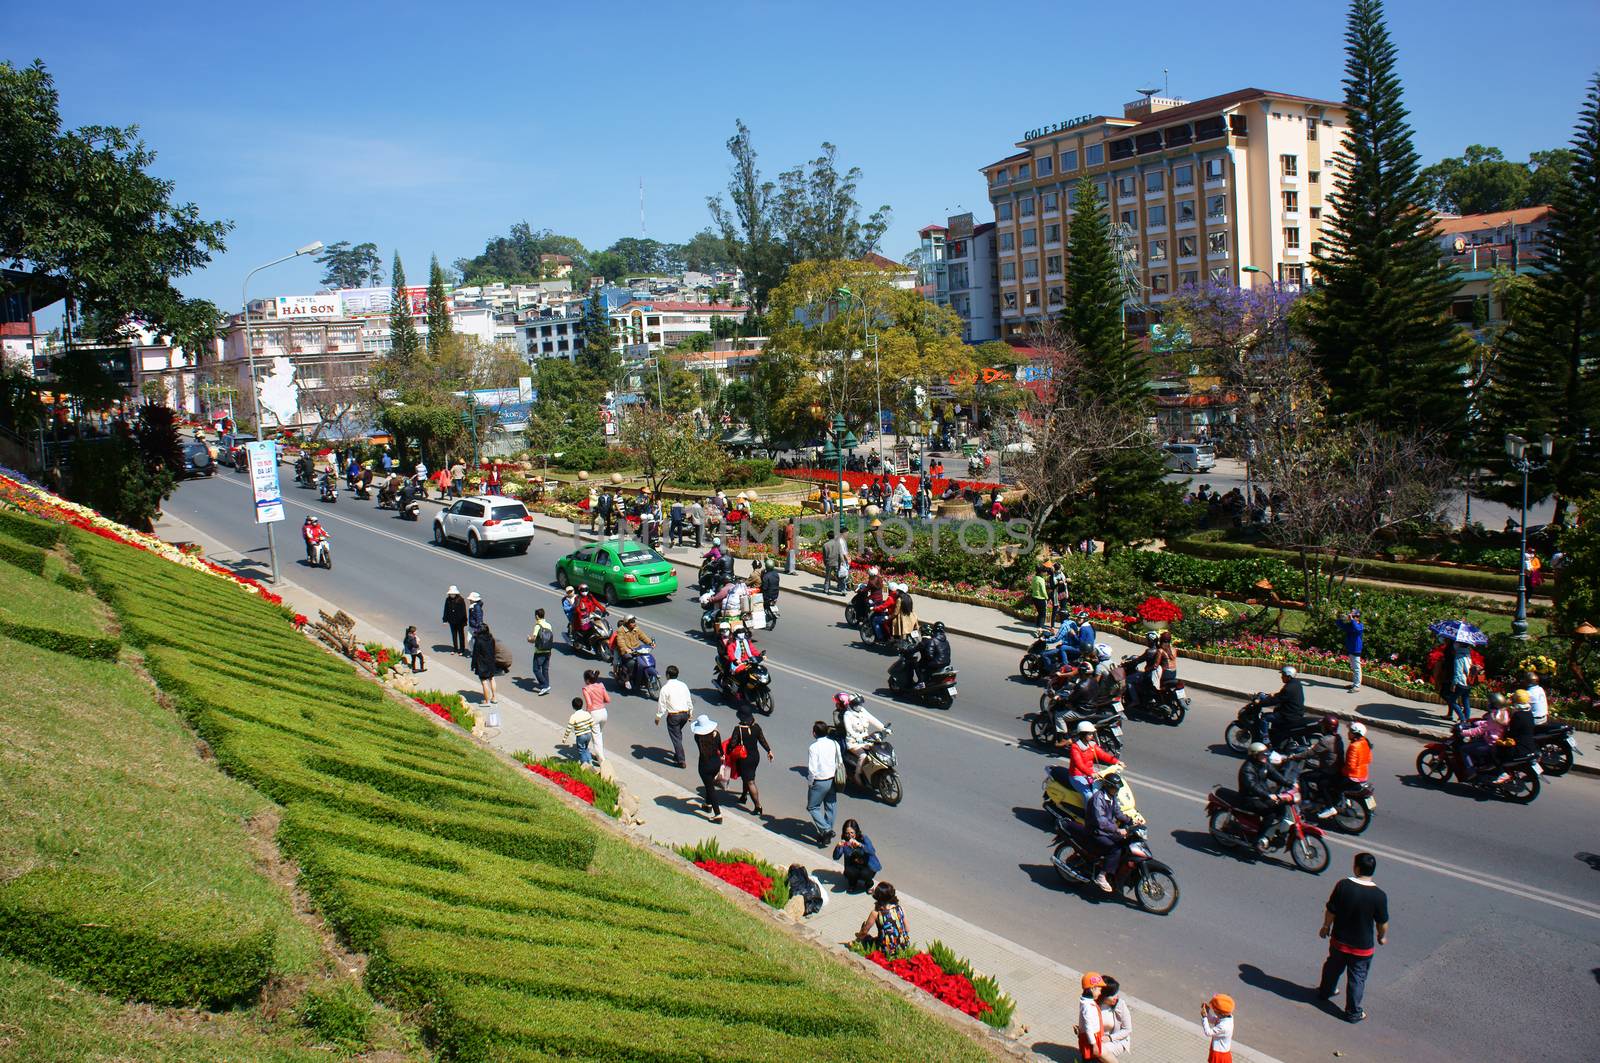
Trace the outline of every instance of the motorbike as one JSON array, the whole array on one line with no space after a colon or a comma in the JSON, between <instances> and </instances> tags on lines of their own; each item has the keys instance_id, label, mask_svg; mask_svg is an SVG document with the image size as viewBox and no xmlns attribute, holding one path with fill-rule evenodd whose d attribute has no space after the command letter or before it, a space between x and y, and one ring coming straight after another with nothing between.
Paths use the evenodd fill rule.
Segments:
<instances>
[{"instance_id":1,"label":"motorbike","mask_svg":"<svg viewBox=\"0 0 1600 1063\"><path fill-rule=\"evenodd\" d=\"M414 521L418 519L420 512L420 502L415 490L408 485L399 492L397 508L401 518Z\"/></svg>"},{"instance_id":2,"label":"motorbike","mask_svg":"<svg viewBox=\"0 0 1600 1063\"><path fill-rule=\"evenodd\" d=\"M887 805L894 806L899 804L903 796L902 784L897 771L897 758L890 740L891 728L886 724L883 730L868 734L858 755L846 752L847 782L858 782L870 790ZM840 715L836 710L834 737L845 748L843 726L839 723Z\"/></svg>"},{"instance_id":3,"label":"motorbike","mask_svg":"<svg viewBox=\"0 0 1600 1063\"><path fill-rule=\"evenodd\" d=\"M1370 781L1349 792L1342 793L1335 806L1335 814L1322 822L1331 823L1344 833L1355 835L1363 833L1370 825L1376 808L1375 793ZM1308 773L1302 777L1301 813L1313 818L1329 805L1328 794L1316 775Z\"/></svg>"},{"instance_id":4,"label":"motorbike","mask_svg":"<svg viewBox=\"0 0 1600 1063\"><path fill-rule=\"evenodd\" d=\"M1538 761L1544 775L1558 777L1567 773L1572 767L1574 754L1579 752L1572 725L1552 720L1535 727L1534 737L1538 745Z\"/></svg>"},{"instance_id":5,"label":"motorbike","mask_svg":"<svg viewBox=\"0 0 1600 1063\"><path fill-rule=\"evenodd\" d=\"M1453 779L1466 785L1513 802L1527 804L1536 799L1540 792L1542 767L1537 757L1528 755L1514 756L1469 772L1463 764L1459 728L1455 728L1450 739L1426 744L1416 758L1416 771L1424 778L1441 783Z\"/></svg>"},{"instance_id":6,"label":"motorbike","mask_svg":"<svg viewBox=\"0 0 1600 1063\"><path fill-rule=\"evenodd\" d=\"M604 612L591 614L589 631L585 632L574 625L570 626L568 632L569 644L579 653L601 660L608 660L613 656L610 641L611 631Z\"/></svg>"},{"instance_id":7,"label":"motorbike","mask_svg":"<svg viewBox=\"0 0 1600 1063\"><path fill-rule=\"evenodd\" d=\"M382 509L398 509L398 493L385 486L379 489L377 500L377 508Z\"/></svg>"},{"instance_id":8,"label":"motorbike","mask_svg":"<svg viewBox=\"0 0 1600 1063\"><path fill-rule=\"evenodd\" d=\"M1247 751L1249 745L1256 740L1267 694L1258 692L1240 708L1235 720L1227 725L1224 734L1224 742L1230 750L1241 755ZM1281 749L1315 734L1320 729L1320 720L1308 716L1304 722L1292 730L1290 734L1272 743Z\"/></svg>"},{"instance_id":9,"label":"motorbike","mask_svg":"<svg viewBox=\"0 0 1600 1063\"><path fill-rule=\"evenodd\" d=\"M334 483L330 480L325 480L321 483L319 497L321 502L330 503L336 503L338 499L338 493Z\"/></svg>"},{"instance_id":10,"label":"motorbike","mask_svg":"<svg viewBox=\"0 0 1600 1063\"><path fill-rule=\"evenodd\" d=\"M639 666L638 670L643 676L642 682L633 688L633 692L650 699L659 697L660 685L654 653L652 647L644 646L634 654ZM612 678L618 689L629 689L626 685L631 679L632 672L622 660L614 656L612 663Z\"/></svg>"},{"instance_id":11,"label":"motorbike","mask_svg":"<svg viewBox=\"0 0 1600 1063\"><path fill-rule=\"evenodd\" d=\"M316 486L316 478L313 463L309 456L302 456L295 462L295 479L298 484L305 487L311 487Z\"/></svg>"},{"instance_id":12,"label":"motorbike","mask_svg":"<svg viewBox=\"0 0 1600 1063\"><path fill-rule=\"evenodd\" d=\"M1158 915L1169 915L1179 902L1179 888L1171 867L1154 858L1148 844L1148 832L1144 826L1136 826L1128 832L1117 868L1105 867L1106 876L1113 888L1113 895L1130 899L1143 910ZM1092 885L1100 857L1087 832L1075 827L1056 831L1052 863L1062 879L1071 886Z\"/></svg>"},{"instance_id":13,"label":"motorbike","mask_svg":"<svg viewBox=\"0 0 1600 1063\"><path fill-rule=\"evenodd\" d=\"M1254 841L1263 828L1262 814L1253 809L1248 799L1238 791L1219 786L1208 795L1206 809L1211 837L1220 845L1227 848L1257 851ZM1329 866L1331 855L1322 828L1301 818L1299 807L1299 789L1295 787L1288 791L1291 798L1287 803L1290 816L1289 828L1275 836L1269 843L1267 853L1287 849L1295 867L1312 874L1320 874Z\"/></svg>"},{"instance_id":14,"label":"motorbike","mask_svg":"<svg viewBox=\"0 0 1600 1063\"><path fill-rule=\"evenodd\" d=\"M1051 749L1071 739L1073 729L1080 720L1088 719L1096 725L1096 743L1115 756L1121 752L1124 717L1121 699L1115 699L1096 710L1087 712L1075 709L1066 709L1063 719L1058 719L1057 707L1043 707L1031 717L1031 733L1034 741Z\"/></svg>"},{"instance_id":15,"label":"motorbike","mask_svg":"<svg viewBox=\"0 0 1600 1063\"><path fill-rule=\"evenodd\" d=\"M771 689L771 676L762 655L737 673L729 673L720 661L714 672L715 682L723 698L727 701L749 705L752 710L771 716L774 706Z\"/></svg>"},{"instance_id":16,"label":"motorbike","mask_svg":"<svg viewBox=\"0 0 1600 1063\"><path fill-rule=\"evenodd\" d=\"M891 664L888 670L889 688L892 693L917 699L934 708L947 709L952 707L958 694L956 685L958 674L954 668L948 665L935 669L928 677L922 689L917 689L912 676L912 670L903 658Z\"/></svg>"},{"instance_id":17,"label":"motorbike","mask_svg":"<svg viewBox=\"0 0 1600 1063\"><path fill-rule=\"evenodd\" d=\"M724 556L720 561L708 559L703 561L698 571L695 588L702 592L715 592L728 577L728 571L731 559Z\"/></svg>"},{"instance_id":18,"label":"motorbike","mask_svg":"<svg viewBox=\"0 0 1600 1063\"><path fill-rule=\"evenodd\" d=\"M1138 713L1173 726L1181 725L1190 706L1185 684L1180 680L1174 682L1170 687L1153 685L1147 688L1142 673L1136 673L1134 669L1143 655L1133 655L1124 658L1122 663L1127 677L1126 703L1131 712ZM1158 677L1152 677L1152 684L1159 682ZM1152 690L1154 694L1147 694L1146 690Z\"/></svg>"},{"instance_id":19,"label":"motorbike","mask_svg":"<svg viewBox=\"0 0 1600 1063\"><path fill-rule=\"evenodd\" d=\"M871 648L880 649L891 649L897 653L901 653L913 648L917 640L913 634L898 638L889 629L892 625L892 620L885 623L885 635L880 638L875 630L872 613L869 611L860 617L858 625L858 634L863 644Z\"/></svg>"},{"instance_id":20,"label":"motorbike","mask_svg":"<svg viewBox=\"0 0 1600 1063\"><path fill-rule=\"evenodd\" d=\"M1054 632L1047 630L1039 630L1019 664L1019 674L1028 679L1037 679L1047 677L1056 671L1053 661L1046 661L1043 655ZM1068 644L1066 659L1068 666L1075 664L1080 652L1077 646Z\"/></svg>"},{"instance_id":21,"label":"motorbike","mask_svg":"<svg viewBox=\"0 0 1600 1063\"><path fill-rule=\"evenodd\" d=\"M1084 827L1084 797L1071 786L1069 769L1063 764L1049 764L1043 782L1043 809L1053 817L1057 831ZM1140 826L1146 822L1137 809L1131 783L1127 782L1123 770L1123 764L1101 765L1095 776L1102 780L1115 773L1124 779L1117 800L1120 810Z\"/></svg>"},{"instance_id":22,"label":"motorbike","mask_svg":"<svg viewBox=\"0 0 1600 1063\"><path fill-rule=\"evenodd\" d=\"M322 539L312 545L310 558L312 567L320 567L330 570L332 566L331 553L331 547L327 539Z\"/></svg>"}]
</instances>

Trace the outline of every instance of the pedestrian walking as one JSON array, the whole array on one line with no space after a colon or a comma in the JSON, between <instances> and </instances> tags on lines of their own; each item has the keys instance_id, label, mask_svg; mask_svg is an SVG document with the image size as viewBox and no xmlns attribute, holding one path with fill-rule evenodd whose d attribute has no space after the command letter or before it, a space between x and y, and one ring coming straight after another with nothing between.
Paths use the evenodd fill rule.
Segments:
<instances>
[{"instance_id":1,"label":"pedestrian walking","mask_svg":"<svg viewBox=\"0 0 1600 1063\"><path fill-rule=\"evenodd\" d=\"M833 858L842 862L847 892L861 892L872 888L875 877L882 871L881 862L869 837L864 834L857 820L852 818L845 820L841 827L839 841L833 852Z\"/></svg>"},{"instance_id":2,"label":"pedestrian walking","mask_svg":"<svg viewBox=\"0 0 1600 1063\"><path fill-rule=\"evenodd\" d=\"M487 495L498 496L502 494L501 487L501 481L500 462L497 460L492 463L488 475Z\"/></svg>"},{"instance_id":3,"label":"pedestrian walking","mask_svg":"<svg viewBox=\"0 0 1600 1063\"><path fill-rule=\"evenodd\" d=\"M755 781L760 759L760 751L764 750L769 761L774 760L774 753L759 723L755 721L753 713L749 706L741 705L737 712L737 722L729 737L730 767L741 783L741 792L737 800L742 804L749 799L752 803L752 813L757 816L764 816L759 790ZM743 751L737 758L730 755L735 751Z\"/></svg>"},{"instance_id":4,"label":"pedestrian walking","mask_svg":"<svg viewBox=\"0 0 1600 1063\"><path fill-rule=\"evenodd\" d=\"M1470 721L1471 712L1470 703L1470 687L1473 677L1470 645L1458 642L1452 644L1453 653L1449 656L1449 694L1447 698L1447 710L1454 715L1459 723L1466 724Z\"/></svg>"},{"instance_id":5,"label":"pedestrian walking","mask_svg":"<svg viewBox=\"0 0 1600 1063\"><path fill-rule=\"evenodd\" d=\"M669 665L665 672L666 680L661 687L655 721L658 727L666 719L669 738L672 744L675 767L682 768L686 766L683 732L692 711L692 697L688 686L679 677L679 670L676 665Z\"/></svg>"},{"instance_id":6,"label":"pedestrian walking","mask_svg":"<svg viewBox=\"0 0 1600 1063\"><path fill-rule=\"evenodd\" d=\"M807 776L808 780L807 807L816 831L816 843L819 848L827 846L835 834L832 829L836 808L837 790L843 771L842 754L837 742L829 735L830 727L822 721L816 721L813 726L813 742L808 749Z\"/></svg>"},{"instance_id":7,"label":"pedestrian walking","mask_svg":"<svg viewBox=\"0 0 1600 1063\"><path fill-rule=\"evenodd\" d=\"M683 537L685 517L685 508L680 498L673 501L669 511L669 543L673 546L680 546Z\"/></svg>"},{"instance_id":8,"label":"pedestrian walking","mask_svg":"<svg viewBox=\"0 0 1600 1063\"><path fill-rule=\"evenodd\" d=\"M836 583L840 594L848 593L849 562L850 558L848 546L842 526L832 538L826 541L823 548L823 563L824 593L832 593L831 583Z\"/></svg>"},{"instance_id":9,"label":"pedestrian walking","mask_svg":"<svg viewBox=\"0 0 1600 1063\"><path fill-rule=\"evenodd\" d=\"M1201 1008L1201 1022L1203 1033L1209 1040L1209 1052L1206 1063L1234 1063L1231 1051L1233 1037L1235 1004L1230 995L1219 993L1210 998Z\"/></svg>"},{"instance_id":10,"label":"pedestrian walking","mask_svg":"<svg viewBox=\"0 0 1600 1063\"><path fill-rule=\"evenodd\" d=\"M415 624L407 627L403 639L402 650L409 667L414 674L426 671L425 660L420 648L420 641Z\"/></svg>"},{"instance_id":11,"label":"pedestrian walking","mask_svg":"<svg viewBox=\"0 0 1600 1063\"><path fill-rule=\"evenodd\" d=\"M497 671L495 640L487 624L483 624L477 631L472 642L471 657L471 667L473 672L480 680L484 702L491 706L498 705L494 679Z\"/></svg>"},{"instance_id":12,"label":"pedestrian walking","mask_svg":"<svg viewBox=\"0 0 1600 1063\"><path fill-rule=\"evenodd\" d=\"M465 463L458 458L456 462L450 466L451 489L452 497L460 499L464 494L466 475Z\"/></svg>"},{"instance_id":13,"label":"pedestrian walking","mask_svg":"<svg viewBox=\"0 0 1600 1063\"><path fill-rule=\"evenodd\" d=\"M1079 1001L1079 1020L1074 1028L1078 1038L1079 1055L1083 1061L1101 1060L1104 1041L1103 1022L1099 1005L1099 999L1105 980L1096 972L1086 972L1081 979L1081 993Z\"/></svg>"},{"instance_id":14,"label":"pedestrian walking","mask_svg":"<svg viewBox=\"0 0 1600 1063\"><path fill-rule=\"evenodd\" d=\"M580 762L585 766L592 767L594 763L591 748L594 732L594 718L585 705L584 699L580 696L572 699L570 704L573 710L563 731L560 741L563 745L570 741L576 744Z\"/></svg>"},{"instance_id":15,"label":"pedestrian walking","mask_svg":"<svg viewBox=\"0 0 1600 1063\"><path fill-rule=\"evenodd\" d=\"M881 882L874 887L872 894L874 908L856 934L856 940L874 950L883 952L887 956L894 956L910 948L908 924L894 887L889 882Z\"/></svg>"},{"instance_id":16,"label":"pedestrian walking","mask_svg":"<svg viewBox=\"0 0 1600 1063\"><path fill-rule=\"evenodd\" d=\"M485 621L483 601L481 595L475 591L466 596L466 625L469 642L476 639L479 631L485 626Z\"/></svg>"},{"instance_id":17,"label":"pedestrian walking","mask_svg":"<svg viewBox=\"0 0 1600 1063\"><path fill-rule=\"evenodd\" d=\"M1386 893L1372 881L1377 861L1371 853L1361 852L1354 857L1352 877L1339 881L1325 906L1324 920L1318 936L1329 939L1331 949L1323 966L1318 992L1319 1000L1332 1002L1340 975L1344 975L1346 984L1344 1019L1355 1024L1367 1017L1362 1005L1371 959L1377 946L1386 944L1389 916Z\"/></svg>"},{"instance_id":18,"label":"pedestrian walking","mask_svg":"<svg viewBox=\"0 0 1600 1063\"><path fill-rule=\"evenodd\" d=\"M1105 975L1099 1001L1103 1034L1101 1060L1111 1060L1131 1052L1131 1012L1126 1002L1120 998L1120 984L1113 976Z\"/></svg>"},{"instance_id":19,"label":"pedestrian walking","mask_svg":"<svg viewBox=\"0 0 1600 1063\"><path fill-rule=\"evenodd\" d=\"M721 784L718 775L724 768L722 738L716 723L709 715L701 714L692 723L690 729L697 747L698 757L697 769L701 782L706 808L711 814L711 823L722 823L721 808L716 796Z\"/></svg>"},{"instance_id":20,"label":"pedestrian walking","mask_svg":"<svg viewBox=\"0 0 1600 1063\"><path fill-rule=\"evenodd\" d=\"M527 639L533 646L532 667L535 693L541 697L550 693L549 664L555 638L552 625L546 620L545 608L540 607L535 610L533 627Z\"/></svg>"},{"instance_id":21,"label":"pedestrian walking","mask_svg":"<svg viewBox=\"0 0 1600 1063\"><path fill-rule=\"evenodd\" d=\"M702 547L706 516L704 504L696 497L688 508L688 518L693 532L695 548Z\"/></svg>"},{"instance_id":22,"label":"pedestrian walking","mask_svg":"<svg viewBox=\"0 0 1600 1063\"><path fill-rule=\"evenodd\" d=\"M467 651L465 636L468 614L467 603L456 586L452 584L448 589L444 602L442 622L449 626L453 651L465 655Z\"/></svg>"},{"instance_id":23,"label":"pedestrian walking","mask_svg":"<svg viewBox=\"0 0 1600 1063\"><path fill-rule=\"evenodd\" d=\"M1363 678L1362 663L1364 636L1364 627L1358 609L1352 608L1340 622L1340 626L1343 633L1344 650L1351 668L1352 678L1347 690L1351 692L1360 692Z\"/></svg>"},{"instance_id":24,"label":"pedestrian walking","mask_svg":"<svg viewBox=\"0 0 1600 1063\"><path fill-rule=\"evenodd\" d=\"M584 684L581 693L585 706L591 715L593 722L593 741L594 759L603 761L605 757L603 733L608 717L609 692L605 686L598 670L591 669L584 672Z\"/></svg>"},{"instance_id":25,"label":"pedestrian walking","mask_svg":"<svg viewBox=\"0 0 1600 1063\"><path fill-rule=\"evenodd\" d=\"M1066 576L1064 564L1056 564L1052 571L1051 581L1052 625L1057 627L1068 616L1070 605L1070 578Z\"/></svg>"},{"instance_id":26,"label":"pedestrian walking","mask_svg":"<svg viewBox=\"0 0 1600 1063\"><path fill-rule=\"evenodd\" d=\"M1029 583L1029 598L1035 613L1034 626L1043 628L1047 615L1049 579L1053 566L1051 562L1046 561L1041 569L1036 569Z\"/></svg>"}]
</instances>

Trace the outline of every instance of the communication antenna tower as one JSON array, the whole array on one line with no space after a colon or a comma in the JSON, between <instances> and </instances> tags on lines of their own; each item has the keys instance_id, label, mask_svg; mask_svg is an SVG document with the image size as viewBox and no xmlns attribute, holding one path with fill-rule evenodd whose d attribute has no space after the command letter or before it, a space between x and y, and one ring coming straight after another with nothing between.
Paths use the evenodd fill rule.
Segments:
<instances>
[{"instance_id":1,"label":"communication antenna tower","mask_svg":"<svg viewBox=\"0 0 1600 1063\"><path fill-rule=\"evenodd\" d=\"M1125 309L1146 310L1148 306L1145 301L1145 286L1141 277L1139 244L1132 227L1125 223L1118 222L1111 227L1113 251L1118 265L1119 278L1123 293L1123 304Z\"/></svg>"}]
</instances>

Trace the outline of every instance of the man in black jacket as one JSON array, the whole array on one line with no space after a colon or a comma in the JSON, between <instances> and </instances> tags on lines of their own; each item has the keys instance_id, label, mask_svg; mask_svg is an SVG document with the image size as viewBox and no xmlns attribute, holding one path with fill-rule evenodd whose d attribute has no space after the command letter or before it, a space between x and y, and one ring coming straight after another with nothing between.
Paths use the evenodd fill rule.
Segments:
<instances>
[{"instance_id":1,"label":"man in black jacket","mask_svg":"<svg viewBox=\"0 0 1600 1063\"><path fill-rule=\"evenodd\" d=\"M1265 699L1262 707L1275 710L1271 712L1263 712L1258 730L1258 737L1264 739L1270 732L1273 746L1278 746L1296 729L1305 723L1305 701L1304 688L1293 666L1285 665L1279 670L1284 682L1279 691Z\"/></svg>"},{"instance_id":2,"label":"man in black jacket","mask_svg":"<svg viewBox=\"0 0 1600 1063\"><path fill-rule=\"evenodd\" d=\"M452 585L448 589L444 604L442 619L450 628L453 650L463 654L467 652L465 634L467 623L467 603L456 586Z\"/></svg>"},{"instance_id":3,"label":"man in black jacket","mask_svg":"<svg viewBox=\"0 0 1600 1063\"><path fill-rule=\"evenodd\" d=\"M1262 829L1255 840L1257 850L1265 852L1274 836L1288 827L1289 808L1284 792L1292 788L1292 782L1277 768L1270 763L1270 749L1265 743L1258 742L1250 744L1247 762L1241 767L1238 780L1240 791L1250 803L1251 809L1261 815Z\"/></svg>"}]
</instances>

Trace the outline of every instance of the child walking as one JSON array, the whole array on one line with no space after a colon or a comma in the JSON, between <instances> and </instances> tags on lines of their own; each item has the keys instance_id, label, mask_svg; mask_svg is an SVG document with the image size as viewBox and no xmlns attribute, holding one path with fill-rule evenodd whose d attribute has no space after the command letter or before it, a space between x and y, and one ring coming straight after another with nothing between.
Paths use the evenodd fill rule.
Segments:
<instances>
[{"instance_id":1,"label":"child walking","mask_svg":"<svg viewBox=\"0 0 1600 1063\"><path fill-rule=\"evenodd\" d=\"M412 625L406 629L403 640L403 653L407 662L413 673L426 672L425 659L420 650L420 643L416 626Z\"/></svg>"},{"instance_id":2,"label":"child walking","mask_svg":"<svg viewBox=\"0 0 1600 1063\"><path fill-rule=\"evenodd\" d=\"M1234 1024L1234 1001L1230 996L1218 993L1202 1005L1201 1015L1203 1032L1210 1040L1210 1048L1207 1063L1234 1063L1231 1052Z\"/></svg>"}]
</instances>

